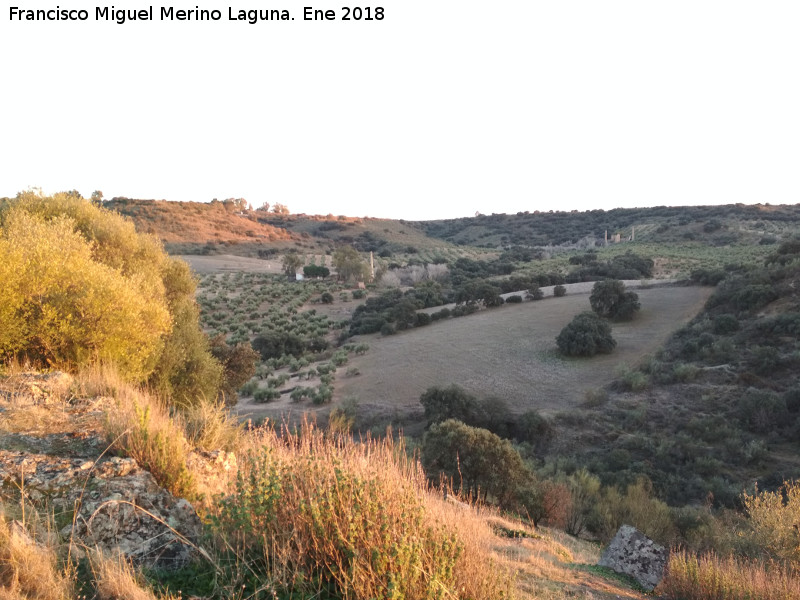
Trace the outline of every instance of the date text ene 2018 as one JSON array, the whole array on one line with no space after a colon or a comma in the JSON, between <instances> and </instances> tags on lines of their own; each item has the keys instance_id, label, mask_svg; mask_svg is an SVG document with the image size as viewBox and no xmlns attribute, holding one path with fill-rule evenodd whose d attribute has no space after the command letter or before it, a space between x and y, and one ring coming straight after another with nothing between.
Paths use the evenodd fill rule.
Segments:
<instances>
[{"instance_id":1,"label":"date text ene 2018","mask_svg":"<svg viewBox=\"0 0 800 600\"><path fill-rule=\"evenodd\" d=\"M383 7L342 7L341 10L342 15L340 20L347 21L362 21L383 20L385 16L385 12ZM336 11L332 9L315 9L312 7L304 7L303 20L336 20L337 16Z\"/></svg>"}]
</instances>

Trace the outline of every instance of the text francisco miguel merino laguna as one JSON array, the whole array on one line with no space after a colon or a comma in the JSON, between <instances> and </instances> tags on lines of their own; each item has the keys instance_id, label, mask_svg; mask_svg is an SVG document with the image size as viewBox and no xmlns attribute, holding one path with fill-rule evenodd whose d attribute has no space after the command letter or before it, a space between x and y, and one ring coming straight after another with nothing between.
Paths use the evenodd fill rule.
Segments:
<instances>
[{"instance_id":1,"label":"text francisco miguel merino laguna","mask_svg":"<svg viewBox=\"0 0 800 600\"><path fill-rule=\"evenodd\" d=\"M132 21L154 21L156 16L162 21L218 21L223 19L223 11L216 9L200 9L198 5L190 9L180 9L170 6L161 6L156 14L152 5L146 8L132 9L117 8L113 6L95 7L93 16L95 21L106 21L121 24ZM88 21L92 15L88 10L57 7L46 9L33 9L10 6L9 21ZM311 7L304 7L302 11L302 20L348 20L379 21L384 19L384 7L342 7L340 11L329 9L322 10ZM262 21L286 21L295 20L288 9L235 9L229 6L226 11L227 21L245 21L252 24Z\"/></svg>"}]
</instances>

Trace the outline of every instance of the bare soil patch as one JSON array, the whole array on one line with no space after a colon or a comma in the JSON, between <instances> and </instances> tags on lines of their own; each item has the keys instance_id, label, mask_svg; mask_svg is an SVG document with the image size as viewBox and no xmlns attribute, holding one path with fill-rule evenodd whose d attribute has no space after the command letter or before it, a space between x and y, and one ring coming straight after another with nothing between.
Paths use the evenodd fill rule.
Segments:
<instances>
[{"instance_id":1,"label":"bare soil patch","mask_svg":"<svg viewBox=\"0 0 800 600\"><path fill-rule=\"evenodd\" d=\"M559 332L576 314L590 309L588 294L569 294L565 297L505 306L456 319L450 319L388 337L366 336L371 348L366 355L353 357L349 364L359 369L361 376L336 381L336 400L355 395L365 409L370 406L407 414L419 411L418 398L429 387L456 383L480 397L495 396L506 399L512 411L520 413L530 409L550 410L574 407L582 402L586 391L606 385L614 379L616 368L622 364L635 365L645 356L658 350L671 333L699 312L713 289L702 287L661 287L637 290L643 308L632 322L613 324L613 334L618 346L612 354L585 359L563 358L556 352L555 339Z\"/></svg>"}]
</instances>

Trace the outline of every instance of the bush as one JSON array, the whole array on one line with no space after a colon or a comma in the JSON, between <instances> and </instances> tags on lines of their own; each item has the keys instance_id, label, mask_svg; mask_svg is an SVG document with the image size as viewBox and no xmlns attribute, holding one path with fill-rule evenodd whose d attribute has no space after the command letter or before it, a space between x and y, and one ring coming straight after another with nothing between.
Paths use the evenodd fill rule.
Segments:
<instances>
[{"instance_id":1,"label":"bush","mask_svg":"<svg viewBox=\"0 0 800 600\"><path fill-rule=\"evenodd\" d=\"M424 415L429 425L450 419L456 419L466 423L475 424L480 418L481 411L476 398L458 385L454 384L446 388L440 387L430 387L420 396L420 402L424 409Z\"/></svg>"},{"instance_id":2,"label":"bush","mask_svg":"<svg viewBox=\"0 0 800 600\"><path fill-rule=\"evenodd\" d=\"M565 286L563 285L556 285L553 290L554 296L557 297L562 297L566 295L567 291Z\"/></svg>"},{"instance_id":3,"label":"bush","mask_svg":"<svg viewBox=\"0 0 800 600\"><path fill-rule=\"evenodd\" d=\"M156 265L147 266L145 272L137 273L138 264L127 265L106 255L108 248L96 243L93 234L99 229L112 235L131 236L132 252L139 243L133 227L119 216L90 206L87 201L65 202L62 210L46 217L37 209L48 210L51 199L35 197L35 206L23 200L11 201L0 214L0 358L13 358L72 371L94 362L113 362L123 378L140 381L151 373L157 363L164 337L169 334L171 316L159 271L169 259L159 247L142 238L141 247L157 256ZM86 212L84 228L75 219L77 211ZM58 195L52 203L60 203Z\"/></svg>"},{"instance_id":4,"label":"bush","mask_svg":"<svg viewBox=\"0 0 800 600\"><path fill-rule=\"evenodd\" d=\"M524 301L523 300L522 296L518 295L512 295L505 299L506 304L507 303L521 303Z\"/></svg>"},{"instance_id":5,"label":"bush","mask_svg":"<svg viewBox=\"0 0 800 600\"><path fill-rule=\"evenodd\" d=\"M416 313L415 322L415 326L425 326L430 324L432 319L430 314L422 312L418 312L420 313Z\"/></svg>"},{"instance_id":6,"label":"bush","mask_svg":"<svg viewBox=\"0 0 800 600\"><path fill-rule=\"evenodd\" d=\"M30 359L43 365L73 370L94 362L112 363L125 380L151 383L166 397L191 404L199 397L216 398L222 368L210 355L207 337L200 331L197 306L194 299L196 282L185 262L170 259L155 238L137 234L132 223L72 193L44 196L28 191L0 205L0 331L0 358Z\"/></svg>"},{"instance_id":7,"label":"bush","mask_svg":"<svg viewBox=\"0 0 800 600\"><path fill-rule=\"evenodd\" d=\"M235 404L237 400L236 390L240 388L252 378L255 373L255 365L259 358L259 354L255 351L249 343L241 343L231 346L227 344L223 335L218 335L211 340L210 349L213 356L222 365L222 381L220 387L220 394L225 402L230 405Z\"/></svg>"},{"instance_id":8,"label":"bush","mask_svg":"<svg viewBox=\"0 0 800 600\"><path fill-rule=\"evenodd\" d=\"M723 335L733 333L739 330L740 326L739 321L734 315L728 314L722 314L714 317L712 323L712 330L714 334Z\"/></svg>"},{"instance_id":9,"label":"bush","mask_svg":"<svg viewBox=\"0 0 800 600\"><path fill-rule=\"evenodd\" d=\"M610 324L593 313L585 312L578 315L566 326L562 330L556 339L559 350L567 356L592 356L598 353L610 353L616 345L616 341L612 337Z\"/></svg>"},{"instance_id":10,"label":"bush","mask_svg":"<svg viewBox=\"0 0 800 600\"><path fill-rule=\"evenodd\" d=\"M265 403L273 401L279 399L281 394L279 390L271 387L266 388L261 388L257 390L253 393L253 398L256 403Z\"/></svg>"},{"instance_id":11,"label":"bush","mask_svg":"<svg viewBox=\"0 0 800 600\"><path fill-rule=\"evenodd\" d=\"M322 303L327 304L332 304L334 301L334 295L329 292L325 292L323 293L322 293L320 298Z\"/></svg>"},{"instance_id":12,"label":"bush","mask_svg":"<svg viewBox=\"0 0 800 600\"><path fill-rule=\"evenodd\" d=\"M529 478L530 474L521 457L508 440L503 439L487 430L469 426L455 419L433 425L425 435L423 440L422 461L429 475L440 473L451 479L459 493L486 500L490 495L501 505L511 502L518 486Z\"/></svg>"},{"instance_id":13,"label":"bush","mask_svg":"<svg viewBox=\"0 0 800 600\"><path fill-rule=\"evenodd\" d=\"M537 286L531 287L528 291L527 295L528 299L536 301L543 299L544 295L540 288Z\"/></svg>"},{"instance_id":14,"label":"bush","mask_svg":"<svg viewBox=\"0 0 800 600\"><path fill-rule=\"evenodd\" d=\"M603 280L594 284L590 297L590 303L593 311L603 318L622 320L631 319L636 311L640 310L640 305L637 294L626 290L622 281L616 280Z\"/></svg>"}]
</instances>

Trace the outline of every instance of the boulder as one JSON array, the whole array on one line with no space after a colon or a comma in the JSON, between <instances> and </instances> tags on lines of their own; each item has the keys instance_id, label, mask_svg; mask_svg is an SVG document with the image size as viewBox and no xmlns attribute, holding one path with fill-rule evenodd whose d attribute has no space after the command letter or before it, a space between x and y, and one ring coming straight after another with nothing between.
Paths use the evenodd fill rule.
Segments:
<instances>
[{"instance_id":1,"label":"boulder","mask_svg":"<svg viewBox=\"0 0 800 600\"><path fill-rule=\"evenodd\" d=\"M669 551L651 540L635 528L629 525L622 525L604 552L598 564L611 569L618 573L633 577L645 590L652 591L662 579L669 555Z\"/></svg>"}]
</instances>

